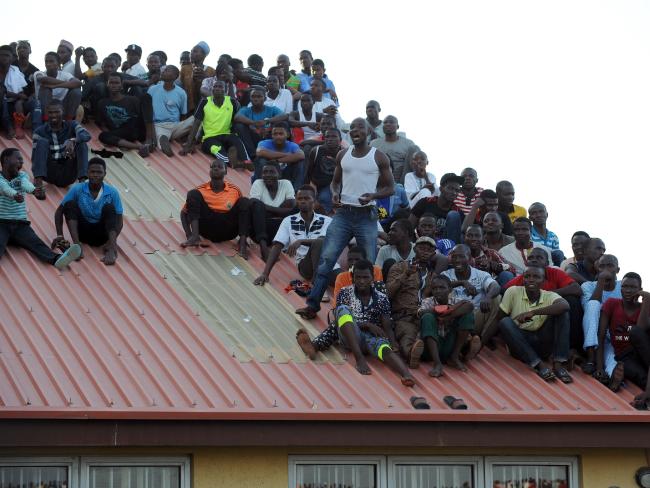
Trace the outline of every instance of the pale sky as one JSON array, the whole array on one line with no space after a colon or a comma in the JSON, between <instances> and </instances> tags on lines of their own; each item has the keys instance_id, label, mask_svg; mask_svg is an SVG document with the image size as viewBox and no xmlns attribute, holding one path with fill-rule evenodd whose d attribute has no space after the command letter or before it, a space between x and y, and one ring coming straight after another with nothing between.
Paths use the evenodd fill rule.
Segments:
<instances>
[{"instance_id":1,"label":"pale sky","mask_svg":"<svg viewBox=\"0 0 650 488\"><path fill-rule=\"evenodd\" d=\"M637 271L650 283L650 264L637 241L650 236L641 212L648 211L646 178L650 167L650 2L638 1L504 1L412 1L302 2L298 4L252 1L209 7L193 21L177 2L152 4L120 1L65 8L65 21L54 22L46 15L26 15L33 11L43 12L42 3L29 0L2 5L6 19L2 43L27 38L33 46L32 63L42 68L44 52L55 49L62 37L76 45L93 46L101 58L132 43L141 45L145 54L161 48L176 65L180 54L203 39L212 48L206 62L214 67L219 54L226 52L245 61L249 54L260 53L268 70L281 52L289 55L294 69L299 69L298 52L309 48L316 58L323 59L341 101L340 111L346 122L365 114L365 102L374 98L382 104L381 116L396 115L401 129L429 155L429 170L437 176L472 165L479 172L479 186L492 188L503 178L515 183L516 203L526 207L535 200L545 203L550 213L548 227L559 235L562 250L570 257L570 236L576 230L584 230L605 240L608 252L618 255L622 272ZM243 9L246 20L238 23L236 13Z\"/></svg>"}]
</instances>

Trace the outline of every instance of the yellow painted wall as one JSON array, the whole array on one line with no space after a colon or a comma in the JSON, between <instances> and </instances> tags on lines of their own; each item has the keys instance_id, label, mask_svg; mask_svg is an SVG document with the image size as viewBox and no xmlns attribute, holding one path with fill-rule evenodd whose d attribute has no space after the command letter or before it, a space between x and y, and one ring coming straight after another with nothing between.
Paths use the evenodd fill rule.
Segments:
<instances>
[{"instance_id":1,"label":"yellow painted wall","mask_svg":"<svg viewBox=\"0 0 650 488\"><path fill-rule=\"evenodd\" d=\"M0 449L0 457L19 456L192 456L192 488L284 488L288 486L288 455L365 455L462 456L576 456L579 461L579 476L582 488L608 488L615 486L622 488L638 488L633 478L637 468L650 465L650 451L639 449L474 449L457 448L435 449L419 448L405 449L389 448L290 448L281 447L277 448L230 448L158 449L136 448L122 449L40 450L36 449L22 450L12 450Z\"/></svg>"}]
</instances>

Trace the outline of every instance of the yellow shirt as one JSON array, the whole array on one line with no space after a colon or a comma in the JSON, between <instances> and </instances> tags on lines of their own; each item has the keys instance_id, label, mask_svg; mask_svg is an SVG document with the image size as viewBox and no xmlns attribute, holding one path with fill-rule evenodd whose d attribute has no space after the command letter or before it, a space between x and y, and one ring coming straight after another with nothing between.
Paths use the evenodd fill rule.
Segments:
<instances>
[{"instance_id":1,"label":"yellow shirt","mask_svg":"<svg viewBox=\"0 0 650 488\"><path fill-rule=\"evenodd\" d=\"M520 217L528 217L528 213L525 208L522 207L517 205L513 204L513 209L515 209L511 212L507 214L510 219L513 224L515 220Z\"/></svg>"},{"instance_id":2,"label":"yellow shirt","mask_svg":"<svg viewBox=\"0 0 650 488\"><path fill-rule=\"evenodd\" d=\"M513 319L519 315L526 312L549 306L562 297L558 294L550 291L540 290L540 296L537 302L531 303L526 293L524 286L512 286L506 290L500 305L501 310ZM548 316L546 315L534 315L531 321L518 324L519 328L523 330L534 331L538 330L543 324Z\"/></svg>"}]
</instances>

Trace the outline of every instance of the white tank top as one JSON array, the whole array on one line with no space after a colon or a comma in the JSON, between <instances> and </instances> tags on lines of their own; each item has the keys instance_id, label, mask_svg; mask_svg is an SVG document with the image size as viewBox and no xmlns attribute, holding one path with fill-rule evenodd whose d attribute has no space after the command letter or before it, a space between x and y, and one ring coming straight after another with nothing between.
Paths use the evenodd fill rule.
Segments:
<instances>
[{"instance_id":1,"label":"white tank top","mask_svg":"<svg viewBox=\"0 0 650 488\"><path fill-rule=\"evenodd\" d=\"M362 157L356 157L352 155L353 145L345 153L341 160L342 176L341 204L361 207L359 200L360 196L367 193L376 193L379 176L379 169L375 159L376 148L371 147L368 153ZM375 201L371 201L368 205L374 205Z\"/></svg>"},{"instance_id":2,"label":"white tank top","mask_svg":"<svg viewBox=\"0 0 650 488\"><path fill-rule=\"evenodd\" d=\"M316 131L308 126L303 126L302 128L304 135L304 139L311 139L316 138L320 136L320 132ZM308 120L303 113L301 106L298 103L299 121L302 122L312 122L317 123L316 116L316 111L312 109L312 117Z\"/></svg>"}]
</instances>

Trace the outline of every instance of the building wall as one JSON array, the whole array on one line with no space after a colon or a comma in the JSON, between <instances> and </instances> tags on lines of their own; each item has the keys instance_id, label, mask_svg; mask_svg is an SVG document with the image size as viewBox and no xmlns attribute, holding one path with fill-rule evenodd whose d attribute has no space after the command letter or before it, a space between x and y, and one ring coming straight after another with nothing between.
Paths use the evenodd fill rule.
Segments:
<instances>
[{"instance_id":1,"label":"building wall","mask_svg":"<svg viewBox=\"0 0 650 488\"><path fill-rule=\"evenodd\" d=\"M25 456L192 456L192 488L283 488L288 486L288 455L359 455L470 456L571 456L578 457L581 488L638 488L634 480L634 474L639 467L650 465L650 450L634 449L470 449L457 448L437 449L415 448L411 449L357 448L221 448L165 449L129 448L65 450L0 450L0 457Z\"/></svg>"}]
</instances>

